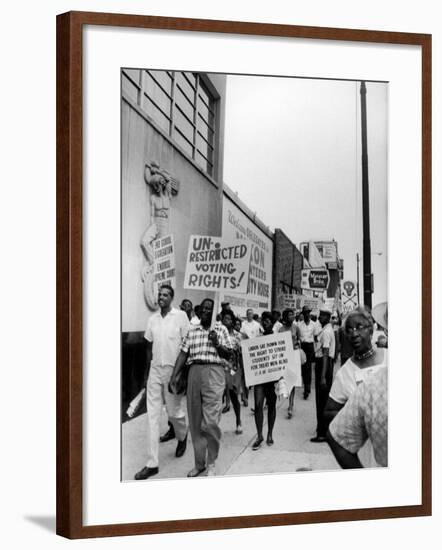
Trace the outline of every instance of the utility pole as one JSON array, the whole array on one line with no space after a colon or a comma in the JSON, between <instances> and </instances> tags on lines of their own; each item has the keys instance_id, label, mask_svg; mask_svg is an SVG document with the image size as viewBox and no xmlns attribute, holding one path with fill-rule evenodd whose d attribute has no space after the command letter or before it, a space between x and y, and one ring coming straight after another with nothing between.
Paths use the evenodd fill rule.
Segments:
<instances>
[{"instance_id":1,"label":"utility pole","mask_svg":"<svg viewBox=\"0 0 442 550\"><path fill-rule=\"evenodd\" d=\"M370 221L369 206L369 190L368 167L367 130L366 89L365 81L361 81L360 91L361 97L361 130L362 152L362 204L363 226L363 273L364 295L364 304L371 309L372 305L372 284L371 261Z\"/></svg>"},{"instance_id":2,"label":"utility pole","mask_svg":"<svg viewBox=\"0 0 442 550\"><path fill-rule=\"evenodd\" d=\"M359 259L359 254L357 251L356 255L357 271L357 292L358 306L360 303L360 293L359 286L360 288L359 281L359 265L360 257Z\"/></svg>"}]
</instances>

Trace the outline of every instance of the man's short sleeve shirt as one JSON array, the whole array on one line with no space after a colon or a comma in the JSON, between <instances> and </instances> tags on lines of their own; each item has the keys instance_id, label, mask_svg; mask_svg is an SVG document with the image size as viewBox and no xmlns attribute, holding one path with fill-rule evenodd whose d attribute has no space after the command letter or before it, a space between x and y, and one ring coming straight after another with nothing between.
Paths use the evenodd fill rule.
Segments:
<instances>
[{"instance_id":1,"label":"man's short sleeve shirt","mask_svg":"<svg viewBox=\"0 0 442 550\"><path fill-rule=\"evenodd\" d=\"M333 358L335 354L335 336L334 331L331 324L329 323L324 326L318 337L318 348L316 352L316 357L323 357L323 349L327 347L329 351L328 354L330 358Z\"/></svg>"},{"instance_id":2,"label":"man's short sleeve shirt","mask_svg":"<svg viewBox=\"0 0 442 550\"><path fill-rule=\"evenodd\" d=\"M173 308L163 317L159 311L155 312L148 320L146 330L144 335L145 339L152 343L152 366L162 366L169 365L173 366L179 353L182 340L186 336L189 329L189 321L185 313L175 308Z\"/></svg>"},{"instance_id":3,"label":"man's short sleeve shirt","mask_svg":"<svg viewBox=\"0 0 442 550\"><path fill-rule=\"evenodd\" d=\"M181 351L188 353L187 362L190 364L197 362L215 364L223 364L222 358L219 355L217 350L213 344L209 339L209 334L211 330L215 331L218 337L218 343L226 348L233 349L233 343L225 326L217 323L214 328L205 329L202 325L192 326L187 335L183 340L181 346Z\"/></svg>"}]
</instances>

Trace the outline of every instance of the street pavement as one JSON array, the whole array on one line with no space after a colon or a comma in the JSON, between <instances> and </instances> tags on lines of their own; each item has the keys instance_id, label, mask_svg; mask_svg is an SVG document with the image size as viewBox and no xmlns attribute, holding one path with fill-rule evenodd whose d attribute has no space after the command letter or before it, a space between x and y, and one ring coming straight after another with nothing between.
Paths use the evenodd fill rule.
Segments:
<instances>
[{"instance_id":1,"label":"street pavement","mask_svg":"<svg viewBox=\"0 0 442 550\"><path fill-rule=\"evenodd\" d=\"M274 445L270 447L264 442L259 450L253 451L251 447L256 437L256 430L252 411L253 403L253 391L250 392L249 407L241 407L241 415L243 434L239 435L235 433L236 424L232 405L229 412L222 415L221 426L223 437L219 456L216 467L217 475L241 475L298 472L317 470L327 471L340 469L329 448L328 443L311 443L310 438L315 435L316 417L314 391L306 401L302 397L302 389L297 387L293 418L287 419L288 398L277 403L277 416L273 433ZM133 480L135 473L145 465L146 433L146 413L122 424L122 480ZM187 473L194 465L193 449L189 433L187 449L183 457L175 458L176 439L160 444L159 473L148 480L186 477ZM161 434L167 431L167 416L163 407L161 423ZM265 411L264 440L267 434L266 427L267 409Z\"/></svg>"}]
</instances>

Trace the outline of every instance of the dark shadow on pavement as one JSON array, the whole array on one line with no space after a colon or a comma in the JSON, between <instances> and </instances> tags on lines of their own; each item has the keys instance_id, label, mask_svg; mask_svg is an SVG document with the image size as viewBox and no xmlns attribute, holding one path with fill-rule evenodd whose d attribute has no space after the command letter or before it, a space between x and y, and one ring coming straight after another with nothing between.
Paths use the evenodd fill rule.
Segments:
<instances>
[{"instance_id":1,"label":"dark shadow on pavement","mask_svg":"<svg viewBox=\"0 0 442 550\"><path fill-rule=\"evenodd\" d=\"M56 520L55 516L25 516L24 519L28 521L37 525L45 530L50 532L55 533L56 529Z\"/></svg>"}]
</instances>

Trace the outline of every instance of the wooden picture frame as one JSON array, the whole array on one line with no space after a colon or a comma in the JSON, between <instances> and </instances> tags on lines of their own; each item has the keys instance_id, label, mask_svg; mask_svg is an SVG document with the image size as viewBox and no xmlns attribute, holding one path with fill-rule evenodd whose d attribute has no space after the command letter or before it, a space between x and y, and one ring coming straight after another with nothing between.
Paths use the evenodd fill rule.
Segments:
<instances>
[{"instance_id":1,"label":"wooden picture frame","mask_svg":"<svg viewBox=\"0 0 442 550\"><path fill-rule=\"evenodd\" d=\"M419 516L431 515L431 209L431 35L420 34L223 21L82 12L70 12L57 16L57 533L68 538L83 538L223 529ZM83 144L83 28L87 25L247 35L420 46L422 67L422 228L422 312L422 385L421 402L422 424L422 502L418 505L243 516L96 525L83 525L83 261Z\"/></svg>"}]
</instances>

